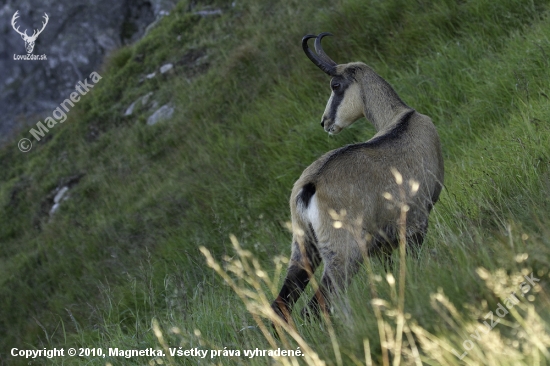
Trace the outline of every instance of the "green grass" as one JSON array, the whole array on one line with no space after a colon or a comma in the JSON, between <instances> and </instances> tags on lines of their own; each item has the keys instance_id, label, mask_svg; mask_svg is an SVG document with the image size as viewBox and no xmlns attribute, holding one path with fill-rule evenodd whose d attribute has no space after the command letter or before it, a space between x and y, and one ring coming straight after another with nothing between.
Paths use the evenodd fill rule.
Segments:
<instances>
[{"instance_id":1,"label":"green grass","mask_svg":"<svg viewBox=\"0 0 550 366\"><path fill-rule=\"evenodd\" d=\"M290 253L290 235L284 225L289 220L288 197L293 183L310 163L328 150L370 138L375 130L363 119L336 137L327 137L318 124L329 95L328 78L305 57L299 43L303 34L331 31L335 36L324 40L326 52L338 62L364 61L389 81L408 105L431 117L439 130L445 155L446 187L431 217L429 233L420 261L408 260L405 310L423 329L451 342L458 351L465 337L434 310L430 295L442 290L464 319L457 323L464 331L500 301L475 270L481 266L494 273L502 268L510 278L520 269L540 273L542 290L532 303L545 324L549 324L548 290L550 185L550 93L549 86L550 24L547 1L363 1L321 2L315 5L290 0L267 4L246 0L230 5L220 1L197 4L223 8L223 16L202 18L191 14L185 1L139 42L111 54L99 72L103 78L68 114L68 119L25 155L13 143L0 151L0 361L19 363L26 361L9 357L10 348L79 347L117 347L127 349L161 347L152 327L155 318L171 347L214 349L250 349L271 347L259 330L240 330L256 322L235 293L208 266L198 247L207 247L217 259L235 255L228 236L235 234L243 248L254 254L268 274L280 281L271 258ZM369 339L374 364L382 364L380 339L370 284L375 283L379 298L392 302L392 289L379 262L373 261L373 275L360 274L349 289L347 310L337 310L332 321L344 364L365 359L363 339ZM159 106L169 102L177 108L172 119L151 127L145 123L152 110L143 107L130 117L122 116L126 108L139 97L151 91ZM326 325L314 324L298 327L306 342L329 364L339 363ZM535 355L528 341L502 324L490 333L517 342L523 358L498 359L495 364L533 363L545 354ZM73 176L83 174L53 218L49 218L53 190ZM80 363L146 364L146 358L117 359L89 357ZM269 364L269 358L240 358L211 359L215 364ZM169 61L175 64L174 74L140 82L141 78ZM475 360L481 365L491 354L490 343L479 343L486 353ZM438 364L427 346L420 351L426 363ZM181 357L173 362L195 364L196 357ZM447 350L448 364L459 364L458 359ZM66 358L51 361L58 364L76 361ZM515 261L520 253L528 253L527 260ZM384 312L385 320L393 326L393 319Z\"/></svg>"}]
</instances>

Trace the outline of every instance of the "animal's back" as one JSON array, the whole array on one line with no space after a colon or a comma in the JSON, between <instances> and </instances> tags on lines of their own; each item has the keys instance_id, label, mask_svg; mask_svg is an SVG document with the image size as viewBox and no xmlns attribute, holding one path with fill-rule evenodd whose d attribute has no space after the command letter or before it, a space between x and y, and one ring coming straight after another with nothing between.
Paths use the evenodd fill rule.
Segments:
<instances>
[{"instance_id":1,"label":"animal's back","mask_svg":"<svg viewBox=\"0 0 550 366\"><path fill-rule=\"evenodd\" d=\"M435 127L428 117L413 111L403 121L392 129L376 136L366 142L350 145L328 152L308 167L295 184L291 198L291 206L298 204L304 193L305 185L309 191L309 200L316 194L316 199L331 206L320 207L321 215L329 215L329 210L339 213L345 211L347 220L355 223L362 218L372 218L367 222L362 222L363 230L373 233L389 225L395 226L399 211L395 203L401 200L401 192L394 175L392 169L400 173L403 179L402 188L405 195L405 203L410 206L408 221L411 226L424 224L433 205L437 201L443 182L443 163L439 141ZM419 182L418 191L413 195L411 191L413 182ZM393 198L393 202L383 196L388 192Z\"/></svg>"}]
</instances>

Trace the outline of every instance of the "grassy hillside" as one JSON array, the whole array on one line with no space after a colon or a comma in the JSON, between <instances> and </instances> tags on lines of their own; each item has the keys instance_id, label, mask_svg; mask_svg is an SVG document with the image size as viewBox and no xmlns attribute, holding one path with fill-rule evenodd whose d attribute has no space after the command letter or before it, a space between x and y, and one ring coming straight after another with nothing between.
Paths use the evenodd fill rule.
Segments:
<instances>
[{"instance_id":1,"label":"grassy hillside","mask_svg":"<svg viewBox=\"0 0 550 366\"><path fill-rule=\"evenodd\" d=\"M69 111L67 121L56 126L26 154L19 151L16 142L0 149L0 363L23 364L28 360L9 356L11 348L28 349L90 347L137 349L170 347L245 350L272 348L275 341L281 348L308 351L302 362L314 362L314 355L332 365L369 363L384 364L400 355L403 364L549 365L550 284L550 198L550 48L549 1L445 1L365 0L321 1L314 5L292 0L265 3L251 0L229 3L218 1L182 2L138 43L112 53L99 73L103 78ZM446 186L431 218L428 237L419 261L407 259L404 311L399 308L399 260L391 278L376 259L354 280L344 304L338 306L331 320L303 325L297 314L299 338L275 340L248 326L256 325L249 296L277 291L290 247L288 196L293 183L310 163L328 150L368 139L375 130L363 119L339 135L329 138L318 124L330 93L327 77L306 58L299 43L304 34L330 31L336 36L325 39L325 50L336 62L364 61L390 82L408 105L431 117L440 132L445 158ZM540 281L492 331L476 340L470 336L511 292L532 272ZM34 361L58 364L197 364L199 357L86 357ZM231 271L255 257L273 283L256 283L260 278L254 264L243 280L232 274L236 292L209 266L199 247L206 247L217 262L228 261L218 271ZM201 362L219 364L271 364L269 357L208 357ZM176 107L172 118L150 127L151 101ZM59 187L69 186L68 195L54 215L49 214ZM137 107L131 116L123 116L128 105L152 91L149 105ZM402 352L396 343L399 320L407 318ZM202 17L193 13L206 9L222 9L222 15ZM174 63L173 72L162 76L158 68L167 63ZM229 235L234 234L243 251L235 251ZM472 339L472 347L461 361L452 351L462 354ZM251 314L238 296L245 296Z\"/></svg>"}]
</instances>

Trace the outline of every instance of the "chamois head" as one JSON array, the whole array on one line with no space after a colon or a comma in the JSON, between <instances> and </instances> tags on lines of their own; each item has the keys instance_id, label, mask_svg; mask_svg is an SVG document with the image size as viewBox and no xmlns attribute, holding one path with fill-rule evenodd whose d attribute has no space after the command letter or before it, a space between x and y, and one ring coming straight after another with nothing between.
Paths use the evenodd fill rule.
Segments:
<instances>
[{"instance_id":1,"label":"chamois head","mask_svg":"<svg viewBox=\"0 0 550 366\"><path fill-rule=\"evenodd\" d=\"M353 123L364 115L364 104L361 89L361 85L358 81L367 66L359 62L338 65L325 53L321 45L322 38L332 34L324 32L318 35L307 35L302 38L302 46L309 59L323 71L332 77L330 84L332 92L322 117L321 125L325 130L331 134L336 134L346 127ZM311 38L315 38L314 46L316 53L309 49L307 41Z\"/></svg>"}]
</instances>

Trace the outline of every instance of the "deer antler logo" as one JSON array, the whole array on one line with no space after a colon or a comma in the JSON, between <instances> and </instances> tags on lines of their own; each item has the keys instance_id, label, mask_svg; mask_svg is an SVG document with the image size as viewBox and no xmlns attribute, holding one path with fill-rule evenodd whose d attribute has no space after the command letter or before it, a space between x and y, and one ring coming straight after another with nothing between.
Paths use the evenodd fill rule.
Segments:
<instances>
[{"instance_id":1,"label":"deer antler logo","mask_svg":"<svg viewBox=\"0 0 550 366\"><path fill-rule=\"evenodd\" d=\"M45 13L43 17L45 21L41 23L43 24L42 29L38 30L34 30L33 34L30 36L27 35L26 28L24 32L19 31L19 25L16 29L16 20L19 16L17 10L12 18L12 22L11 23L13 28L16 32L20 34L25 43L25 47L28 54L32 53L34 48L35 42L38 36L43 31L47 24L49 19L48 15Z\"/></svg>"}]
</instances>

